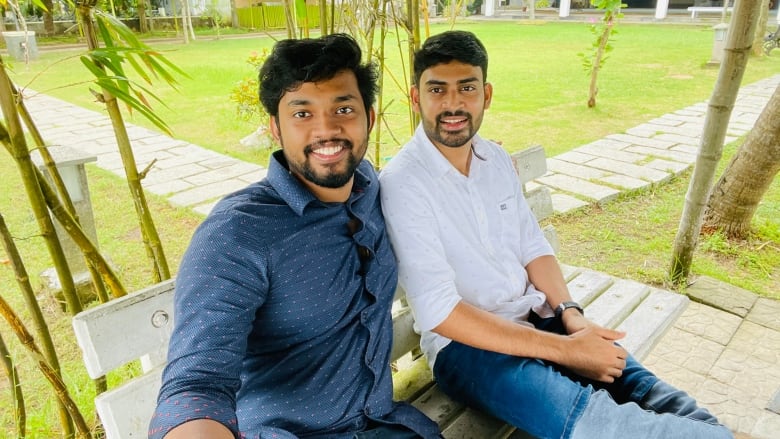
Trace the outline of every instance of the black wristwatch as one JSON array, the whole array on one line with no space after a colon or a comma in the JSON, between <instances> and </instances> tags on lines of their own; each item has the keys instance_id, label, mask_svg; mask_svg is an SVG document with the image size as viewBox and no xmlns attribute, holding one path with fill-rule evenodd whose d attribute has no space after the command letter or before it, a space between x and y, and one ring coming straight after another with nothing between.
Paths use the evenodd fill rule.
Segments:
<instances>
[{"instance_id":1,"label":"black wristwatch","mask_svg":"<svg viewBox=\"0 0 780 439\"><path fill-rule=\"evenodd\" d=\"M556 307L554 311L555 317L560 318L565 310L571 308L576 308L584 317L584 311L582 307L576 302L572 301L566 301L561 303Z\"/></svg>"}]
</instances>

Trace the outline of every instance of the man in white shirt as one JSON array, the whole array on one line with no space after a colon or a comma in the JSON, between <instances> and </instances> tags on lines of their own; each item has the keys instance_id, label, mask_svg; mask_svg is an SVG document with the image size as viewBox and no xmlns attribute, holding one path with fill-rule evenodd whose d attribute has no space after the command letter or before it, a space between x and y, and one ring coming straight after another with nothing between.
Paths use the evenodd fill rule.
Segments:
<instances>
[{"instance_id":1,"label":"man in white shirt","mask_svg":"<svg viewBox=\"0 0 780 439\"><path fill-rule=\"evenodd\" d=\"M527 204L508 154L499 146L476 135L494 92L487 81L487 52L481 42L470 32L450 31L429 38L415 56L411 102L422 121L411 141L393 158L380 175L382 207L394 250L399 261L399 281L405 289L421 335L421 344L438 384L450 397L487 412L539 438L731 438L731 433L688 395L659 380L616 343L625 334L593 324L583 316L581 307L573 302L556 259Z\"/></svg>"}]
</instances>

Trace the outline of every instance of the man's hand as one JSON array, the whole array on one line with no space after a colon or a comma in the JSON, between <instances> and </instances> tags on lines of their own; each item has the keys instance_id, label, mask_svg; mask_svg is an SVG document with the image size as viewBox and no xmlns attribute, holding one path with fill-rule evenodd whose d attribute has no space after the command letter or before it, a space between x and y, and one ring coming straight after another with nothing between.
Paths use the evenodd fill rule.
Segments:
<instances>
[{"instance_id":1,"label":"man's hand","mask_svg":"<svg viewBox=\"0 0 780 439\"><path fill-rule=\"evenodd\" d=\"M588 327L592 326L596 327L597 325L584 317L584 315L574 308L570 308L565 310L561 316L562 322L566 331L570 335L576 333Z\"/></svg>"},{"instance_id":2,"label":"man's hand","mask_svg":"<svg viewBox=\"0 0 780 439\"><path fill-rule=\"evenodd\" d=\"M569 368L581 376L601 382L612 383L616 378L620 377L626 365L627 351L614 342L623 337L625 333L601 327L589 321L580 315L580 318L574 318L572 322L568 324L564 323L569 331L569 324L573 328L582 328L570 333L568 341L572 344L571 349L567 350L567 356L562 365Z\"/></svg>"}]
</instances>

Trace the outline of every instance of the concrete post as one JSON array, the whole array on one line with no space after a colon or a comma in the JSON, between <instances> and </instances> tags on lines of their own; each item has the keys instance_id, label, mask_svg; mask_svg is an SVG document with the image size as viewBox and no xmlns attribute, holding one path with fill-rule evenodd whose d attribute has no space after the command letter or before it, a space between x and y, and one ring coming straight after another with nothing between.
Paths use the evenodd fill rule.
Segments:
<instances>
[{"instance_id":1,"label":"concrete post","mask_svg":"<svg viewBox=\"0 0 780 439\"><path fill-rule=\"evenodd\" d=\"M713 25L714 35L714 40L712 52L712 56L711 60L706 64L710 65L719 65L723 58L724 49L727 35L729 27L727 23L720 23L714 26Z\"/></svg>"},{"instance_id":2,"label":"concrete post","mask_svg":"<svg viewBox=\"0 0 780 439\"><path fill-rule=\"evenodd\" d=\"M495 2L499 0L485 0L485 11L484 15L487 17L491 17L495 15Z\"/></svg>"},{"instance_id":3,"label":"concrete post","mask_svg":"<svg viewBox=\"0 0 780 439\"><path fill-rule=\"evenodd\" d=\"M86 163L96 161L96 156L65 146L52 146L47 149L52 156L73 203L83 231L97 247L98 242L94 218L85 168ZM54 224L56 234L61 244L78 290L82 300L93 298L91 283L91 278L81 251L60 224L55 219ZM45 287L56 295L61 294L61 287L56 272L53 267L44 271L41 275ZM35 163L42 171L50 183L52 182L50 174L46 169L40 155L36 150L31 155Z\"/></svg>"},{"instance_id":4,"label":"concrete post","mask_svg":"<svg viewBox=\"0 0 780 439\"><path fill-rule=\"evenodd\" d=\"M560 18L564 18L569 17L570 13L571 5L571 0L560 0L559 5L559 16Z\"/></svg>"},{"instance_id":5,"label":"concrete post","mask_svg":"<svg viewBox=\"0 0 780 439\"><path fill-rule=\"evenodd\" d=\"M656 5L655 14L655 19L662 20L666 18L668 12L669 0L658 0Z\"/></svg>"}]
</instances>

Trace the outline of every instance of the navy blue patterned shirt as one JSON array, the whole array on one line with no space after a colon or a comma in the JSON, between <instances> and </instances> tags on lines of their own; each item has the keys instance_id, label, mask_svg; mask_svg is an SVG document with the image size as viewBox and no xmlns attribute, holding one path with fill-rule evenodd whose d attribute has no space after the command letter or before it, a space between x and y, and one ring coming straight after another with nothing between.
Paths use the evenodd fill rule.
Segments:
<instances>
[{"instance_id":1,"label":"navy blue patterned shirt","mask_svg":"<svg viewBox=\"0 0 780 439\"><path fill-rule=\"evenodd\" d=\"M389 356L392 339L391 304L397 280L397 266L388 241L378 199L379 184L371 165L364 161L357 170L351 195L346 203L325 203L318 200L287 170L280 150L272 157L267 178L221 200L194 235L177 275L175 298L175 321L156 411L150 426L150 438L162 438L170 429L188 420L207 418L221 422L243 438L351 438L371 420L405 425L425 437L438 437L437 425L408 404L393 402Z\"/></svg>"}]
</instances>

